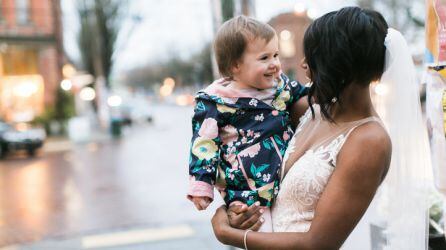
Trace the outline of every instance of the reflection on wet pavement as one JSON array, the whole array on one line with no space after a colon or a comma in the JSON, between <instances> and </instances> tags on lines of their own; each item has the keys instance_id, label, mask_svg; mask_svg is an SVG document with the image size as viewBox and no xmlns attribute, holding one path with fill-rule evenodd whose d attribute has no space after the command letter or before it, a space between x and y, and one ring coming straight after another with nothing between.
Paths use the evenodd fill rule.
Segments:
<instances>
[{"instance_id":1,"label":"reflection on wet pavement","mask_svg":"<svg viewBox=\"0 0 446 250\"><path fill-rule=\"evenodd\" d=\"M29 159L19 155L0 160L0 246L39 240L45 238L80 234L141 225L152 227L163 225L167 226L190 221L208 221L218 202L203 213L198 213L185 198L187 183L187 153L189 144L191 108L167 107L160 110L155 124L135 126L120 140L111 140L75 145L68 151L45 153L41 152L36 158Z\"/></svg>"}]
</instances>

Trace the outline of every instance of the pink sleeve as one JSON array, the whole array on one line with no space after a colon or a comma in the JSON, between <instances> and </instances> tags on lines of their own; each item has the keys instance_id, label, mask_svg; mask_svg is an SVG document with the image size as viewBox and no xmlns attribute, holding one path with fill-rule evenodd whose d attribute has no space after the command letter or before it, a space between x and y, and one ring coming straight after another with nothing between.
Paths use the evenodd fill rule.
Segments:
<instances>
[{"instance_id":1,"label":"pink sleeve","mask_svg":"<svg viewBox=\"0 0 446 250\"><path fill-rule=\"evenodd\" d=\"M191 177L190 179L189 188L187 195L187 197L190 201L193 197L209 197L212 201L214 196L213 190L213 186L205 182L201 181L196 181L195 178Z\"/></svg>"}]
</instances>

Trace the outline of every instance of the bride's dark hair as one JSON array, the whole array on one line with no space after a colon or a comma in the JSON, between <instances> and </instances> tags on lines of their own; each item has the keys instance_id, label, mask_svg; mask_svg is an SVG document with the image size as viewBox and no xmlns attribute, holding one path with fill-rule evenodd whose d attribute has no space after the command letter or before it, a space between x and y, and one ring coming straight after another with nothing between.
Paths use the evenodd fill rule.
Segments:
<instances>
[{"instance_id":1,"label":"bride's dark hair","mask_svg":"<svg viewBox=\"0 0 446 250\"><path fill-rule=\"evenodd\" d=\"M313 83L309 91L308 100L314 116L313 108L311 106L314 97L316 101L320 106L321 112L324 118L334 121L330 115L330 110L334 103L332 101L334 97L342 106L342 101L339 96L348 85L353 84L367 85L371 82L379 79L383 73L385 57L385 49L384 42L387 32L388 24L380 13L372 10L367 10L356 7L347 7L336 11L328 13L317 19L309 26L304 35L304 53L310 72L311 79Z\"/></svg>"}]
</instances>

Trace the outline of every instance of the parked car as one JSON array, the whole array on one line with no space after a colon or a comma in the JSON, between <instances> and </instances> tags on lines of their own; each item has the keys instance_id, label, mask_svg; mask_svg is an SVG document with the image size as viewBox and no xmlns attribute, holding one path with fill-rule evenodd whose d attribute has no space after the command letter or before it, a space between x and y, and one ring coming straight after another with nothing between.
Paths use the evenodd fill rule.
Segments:
<instances>
[{"instance_id":1,"label":"parked car","mask_svg":"<svg viewBox=\"0 0 446 250\"><path fill-rule=\"evenodd\" d=\"M26 123L22 123L10 124L3 122L5 121L0 120L0 157L4 157L7 153L20 150L25 150L30 156L34 156L37 149L43 146L44 141L46 137L45 129L39 128L33 128L30 124Z\"/></svg>"}]
</instances>

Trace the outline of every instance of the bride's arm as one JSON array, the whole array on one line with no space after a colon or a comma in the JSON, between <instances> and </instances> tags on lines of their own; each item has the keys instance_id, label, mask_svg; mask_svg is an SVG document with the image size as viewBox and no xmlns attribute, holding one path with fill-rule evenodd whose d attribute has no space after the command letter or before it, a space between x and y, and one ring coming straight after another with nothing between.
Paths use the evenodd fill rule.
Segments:
<instances>
[{"instance_id":1,"label":"bride's arm","mask_svg":"<svg viewBox=\"0 0 446 250\"><path fill-rule=\"evenodd\" d=\"M247 245L250 250L255 249L339 249L343 243L359 221L369 205L390 164L391 148L390 140L383 128L375 123L368 123L354 130L344 145L338 156L336 169L333 173L317 205L314 218L310 230L306 233L266 233L250 232L247 236ZM216 213L212 221L216 236L222 243L244 248L243 238L245 231L229 227L227 214L221 207Z\"/></svg>"}]
</instances>

